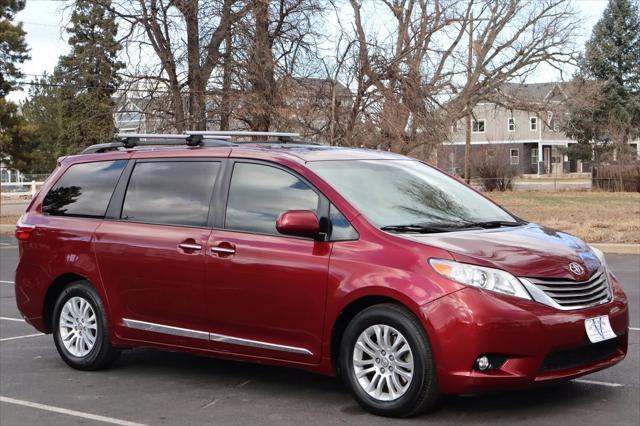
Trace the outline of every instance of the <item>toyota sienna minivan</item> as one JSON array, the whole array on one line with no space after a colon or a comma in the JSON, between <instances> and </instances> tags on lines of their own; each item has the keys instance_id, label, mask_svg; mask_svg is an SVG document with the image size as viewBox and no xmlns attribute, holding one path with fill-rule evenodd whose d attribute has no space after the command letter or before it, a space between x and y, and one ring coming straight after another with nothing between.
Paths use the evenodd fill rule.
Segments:
<instances>
[{"instance_id":1,"label":"toyota sienna minivan","mask_svg":"<svg viewBox=\"0 0 640 426\"><path fill-rule=\"evenodd\" d=\"M93 146L80 155L63 158L16 226L20 255L15 282L17 304L26 321L43 333L51 333L59 354L69 366L83 371L104 368L127 348L148 347L299 368L328 375L340 375L358 403L374 414L403 417L414 415L431 407L440 395L518 388L574 378L615 365L627 352L628 314L626 297L601 252L571 235L522 220L456 179L421 161L386 152L289 142L290 134L259 134L266 142L232 143L224 133L192 132L189 136L133 135L113 144Z\"/></svg>"}]
</instances>

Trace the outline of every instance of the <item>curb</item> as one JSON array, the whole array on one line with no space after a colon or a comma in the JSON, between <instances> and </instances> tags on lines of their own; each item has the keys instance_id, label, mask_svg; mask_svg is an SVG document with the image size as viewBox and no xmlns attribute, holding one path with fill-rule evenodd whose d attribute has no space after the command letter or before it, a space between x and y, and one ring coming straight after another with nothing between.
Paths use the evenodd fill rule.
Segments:
<instances>
[{"instance_id":1,"label":"curb","mask_svg":"<svg viewBox=\"0 0 640 426\"><path fill-rule=\"evenodd\" d=\"M15 230L16 229L15 224L0 224L0 234L13 234Z\"/></svg>"},{"instance_id":2,"label":"curb","mask_svg":"<svg viewBox=\"0 0 640 426\"><path fill-rule=\"evenodd\" d=\"M601 250L605 253L612 254L631 254L640 255L640 244L616 244L598 243L594 243L589 245L591 245Z\"/></svg>"}]
</instances>

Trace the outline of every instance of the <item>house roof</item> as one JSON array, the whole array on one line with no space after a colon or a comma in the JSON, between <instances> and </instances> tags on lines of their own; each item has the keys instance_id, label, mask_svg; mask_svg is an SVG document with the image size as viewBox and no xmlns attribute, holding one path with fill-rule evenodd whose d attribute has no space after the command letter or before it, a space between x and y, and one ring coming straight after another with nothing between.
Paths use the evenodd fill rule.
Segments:
<instances>
[{"instance_id":1,"label":"house roof","mask_svg":"<svg viewBox=\"0 0 640 426\"><path fill-rule=\"evenodd\" d=\"M564 96L564 91L568 88L571 83L569 82L547 82L543 83L522 84L516 83L506 83L501 86L499 90L502 93L508 96L524 102L544 102L555 96Z\"/></svg>"},{"instance_id":2,"label":"house roof","mask_svg":"<svg viewBox=\"0 0 640 426\"><path fill-rule=\"evenodd\" d=\"M321 96L331 96L333 81L330 79L326 79L307 77L294 77L292 79L300 89L306 92ZM335 81L336 96L341 97L351 97L353 94L348 88L339 81Z\"/></svg>"}]
</instances>

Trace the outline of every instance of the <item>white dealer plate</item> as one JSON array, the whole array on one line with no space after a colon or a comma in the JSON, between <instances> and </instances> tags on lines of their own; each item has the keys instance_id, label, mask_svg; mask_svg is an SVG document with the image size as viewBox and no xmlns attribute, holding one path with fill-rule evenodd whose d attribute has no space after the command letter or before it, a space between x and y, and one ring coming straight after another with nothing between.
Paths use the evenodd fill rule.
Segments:
<instances>
[{"instance_id":1,"label":"white dealer plate","mask_svg":"<svg viewBox=\"0 0 640 426\"><path fill-rule=\"evenodd\" d=\"M591 342L595 343L610 339L617 337L611 327L608 315L593 318L585 319L585 326L586 332Z\"/></svg>"}]
</instances>

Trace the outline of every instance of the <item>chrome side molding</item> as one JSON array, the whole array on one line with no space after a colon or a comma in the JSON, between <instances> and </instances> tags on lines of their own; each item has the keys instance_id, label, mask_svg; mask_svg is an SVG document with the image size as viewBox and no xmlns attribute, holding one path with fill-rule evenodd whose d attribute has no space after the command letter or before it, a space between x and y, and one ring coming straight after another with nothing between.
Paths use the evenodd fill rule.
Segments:
<instances>
[{"instance_id":1,"label":"chrome side molding","mask_svg":"<svg viewBox=\"0 0 640 426\"><path fill-rule=\"evenodd\" d=\"M313 353L306 349L295 347L277 344L259 341L241 338L223 335L222 334L210 333L210 340L223 343L267 349L275 350L284 352L297 353L311 356Z\"/></svg>"},{"instance_id":2,"label":"chrome side molding","mask_svg":"<svg viewBox=\"0 0 640 426\"><path fill-rule=\"evenodd\" d=\"M126 327L141 330L172 335L177 336L194 338L199 339L209 340L209 333L206 332L176 327L141 321L129 319L122 319Z\"/></svg>"},{"instance_id":3,"label":"chrome side molding","mask_svg":"<svg viewBox=\"0 0 640 426\"><path fill-rule=\"evenodd\" d=\"M312 352L304 348L284 345L255 340L247 339L231 336L177 327L130 319L123 319L124 325L129 328L184 337L194 338L235 345L259 348L284 352L295 353L312 356Z\"/></svg>"}]
</instances>

